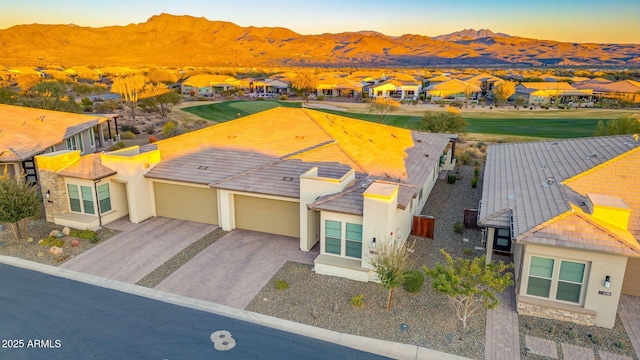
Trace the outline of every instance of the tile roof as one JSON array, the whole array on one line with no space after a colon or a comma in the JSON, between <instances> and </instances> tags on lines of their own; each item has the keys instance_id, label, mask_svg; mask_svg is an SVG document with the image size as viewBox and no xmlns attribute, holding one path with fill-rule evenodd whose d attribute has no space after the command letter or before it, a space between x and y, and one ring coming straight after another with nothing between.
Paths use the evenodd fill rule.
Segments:
<instances>
[{"instance_id":1,"label":"tile roof","mask_svg":"<svg viewBox=\"0 0 640 360\"><path fill-rule=\"evenodd\" d=\"M429 91L465 91L469 87L475 92L481 91L481 88L477 85L460 80L456 79L452 79L447 81L431 84L424 90Z\"/></svg>"},{"instance_id":2,"label":"tile roof","mask_svg":"<svg viewBox=\"0 0 640 360\"><path fill-rule=\"evenodd\" d=\"M532 231L541 225L571 210L572 204L585 210L586 193L593 193L620 197L633 209L628 231L638 239L640 203L640 197L635 190L633 179L640 178L640 144L636 143L631 136L610 136L589 138L492 145L488 149L479 222L487 226L506 227L513 226L513 237L525 241L524 237L535 236L542 239L545 231L532 235ZM575 242L574 236L568 233L560 233L568 236L556 240ZM584 237L589 237L589 227L585 226L581 232Z\"/></svg>"},{"instance_id":3,"label":"tile roof","mask_svg":"<svg viewBox=\"0 0 640 360\"><path fill-rule=\"evenodd\" d=\"M408 203L427 179L453 135L423 133L324 113L309 109L277 108L157 142L162 160L147 173L147 177L204 184L226 189L292 197L299 197L299 176L316 165L321 175L338 178L353 168L364 177L407 185L399 194L399 205ZM293 180L283 181L285 177Z\"/></svg>"},{"instance_id":4,"label":"tile roof","mask_svg":"<svg viewBox=\"0 0 640 360\"><path fill-rule=\"evenodd\" d=\"M59 171L58 175L75 178L91 180L97 180L117 174L117 172L103 165L102 164L100 154L92 154L82 157L77 161Z\"/></svg>"},{"instance_id":5,"label":"tile roof","mask_svg":"<svg viewBox=\"0 0 640 360\"><path fill-rule=\"evenodd\" d=\"M546 90L575 90L575 88L570 84L566 82L522 82L517 85L523 87L527 89Z\"/></svg>"},{"instance_id":6,"label":"tile roof","mask_svg":"<svg viewBox=\"0 0 640 360\"><path fill-rule=\"evenodd\" d=\"M206 86L222 84L236 84L240 81L233 77L225 75L218 75L202 74L190 76L183 83L184 85L199 86Z\"/></svg>"},{"instance_id":7,"label":"tile roof","mask_svg":"<svg viewBox=\"0 0 640 360\"><path fill-rule=\"evenodd\" d=\"M25 160L44 151L50 147L60 143L65 139L108 120L108 118L103 116L79 114L0 104L0 162L11 162Z\"/></svg>"}]
</instances>

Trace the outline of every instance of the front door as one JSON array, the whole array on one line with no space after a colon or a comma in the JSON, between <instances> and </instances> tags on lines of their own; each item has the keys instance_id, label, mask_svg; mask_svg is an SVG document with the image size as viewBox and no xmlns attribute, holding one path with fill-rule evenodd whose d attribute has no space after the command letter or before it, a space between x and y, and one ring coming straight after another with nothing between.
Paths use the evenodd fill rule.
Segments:
<instances>
[{"instance_id":1,"label":"front door","mask_svg":"<svg viewBox=\"0 0 640 360\"><path fill-rule=\"evenodd\" d=\"M504 252L509 253L511 252L511 235L509 229L497 228L495 231L494 242L493 247L494 251Z\"/></svg>"}]
</instances>

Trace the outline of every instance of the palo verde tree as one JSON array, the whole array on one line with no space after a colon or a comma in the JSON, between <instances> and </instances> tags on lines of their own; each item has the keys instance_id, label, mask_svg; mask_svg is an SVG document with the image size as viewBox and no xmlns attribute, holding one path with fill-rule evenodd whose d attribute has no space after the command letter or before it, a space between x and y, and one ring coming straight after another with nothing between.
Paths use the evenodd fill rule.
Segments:
<instances>
[{"instance_id":1,"label":"palo verde tree","mask_svg":"<svg viewBox=\"0 0 640 360\"><path fill-rule=\"evenodd\" d=\"M456 313L457 318L462 321L464 328L471 316L478 315L482 308L493 309L499 305L499 301L496 296L496 292L502 292L508 286L513 284L512 272L504 272L513 267L513 264L506 264L501 261L485 264L485 256L477 257L471 260L462 258L454 259L442 248L440 252L445 256L445 264L438 263L432 268L423 267L423 271L432 278L432 287L439 292L447 295Z\"/></svg>"},{"instance_id":2,"label":"palo verde tree","mask_svg":"<svg viewBox=\"0 0 640 360\"><path fill-rule=\"evenodd\" d=\"M596 136L620 135L633 134L640 134L640 116L631 114L626 114L614 119L603 121L599 121L597 125Z\"/></svg>"},{"instance_id":3,"label":"palo verde tree","mask_svg":"<svg viewBox=\"0 0 640 360\"><path fill-rule=\"evenodd\" d=\"M16 239L27 239L27 220L38 215L39 213L41 202L37 194L37 190L33 184L25 182L24 175L11 178L7 173L5 167L5 173L0 178L0 222L10 223ZM22 221L22 230L20 230L20 223Z\"/></svg>"},{"instance_id":4,"label":"palo verde tree","mask_svg":"<svg viewBox=\"0 0 640 360\"><path fill-rule=\"evenodd\" d=\"M302 94L305 99L308 97L309 93L313 91L317 88L318 84L318 80L315 76L311 71L303 71L298 73L296 77L291 81L291 87L296 90L299 94Z\"/></svg>"},{"instance_id":5,"label":"palo verde tree","mask_svg":"<svg viewBox=\"0 0 640 360\"><path fill-rule=\"evenodd\" d=\"M404 283L404 273L411 268L412 264L410 257L413 245L409 246L406 241L402 242L389 238L381 244L380 244L376 254L370 260L371 267L376 274L382 286L389 291L387 307L387 312L391 311L394 290L399 287Z\"/></svg>"},{"instance_id":6,"label":"palo verde tree","mask_svg":"<svg viewBox=\"0 0 640 360\"><path fill-rule=\"evenodd\" d=\"M429 111L425 112L422 118L422 130L435 133L459 133L464 132L468 124L462 117L459 110L451 107L444 111Z\"/></svg>"},{"instance_id":7,"label":"palo verde tree","mask_svg":"<svg viewBox=\"0 0 640 360\"><path fill-rule=\"evenodd\" d=\"M139 75L132 75L115 78L112 85L111 91L120 94L123 98L125 103L131 110L132 119L135 121L135 108L137 107L139 98L146 84L146 79L143 75L137 74Z\"/></svg>"},{"instance_id":8,"label":"palo verde tree","mask_svg":"<svg viewBox=\"0 0 640 360\"><path fill-rule=\"evenodd\" d=\"M373 101L369 102L369 112L374 114L378 117L378 122L383 123L391 113L395 111L400 107L400 103L397 101L389 98L377 97Z\"/></svg>"},{"instance_id":9,"label":"palo verde tree","mask_svg":"<svg viewBox=\"0 0 640 360\"><path fill-rule=\"evenodd\" d=\"M510 81L506 81L496 85L493 89L493 96L497 106L504 106L509 97L515 94L515 86L516 86L515 82Z\"/></svg>"}]
</instances>

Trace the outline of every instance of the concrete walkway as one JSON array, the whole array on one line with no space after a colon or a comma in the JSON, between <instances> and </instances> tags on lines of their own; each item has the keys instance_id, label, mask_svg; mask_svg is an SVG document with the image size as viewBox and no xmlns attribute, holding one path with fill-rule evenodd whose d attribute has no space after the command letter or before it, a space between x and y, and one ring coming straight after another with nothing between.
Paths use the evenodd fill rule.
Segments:
<instances>
[{"instance_id":1,"label":"concrete walkway","mask_svg":"<svg viewBox=\"0 0 640 360\"><path fill-rule=\"evenodd\" d=\"M628 335L634 349L636 355L640 357L640 297L628 295L621 295L619 302L618 314Z\"/></svg>"},{"instance_id":2,"label":"concrete walkway","mask_svg":"<svg viewBox=\"0 0 640 360\"><path fill-rule=\"evenodd\" d=\"M214 302L240 309L244 309L258 293L287 261L293 261L311 264L318 254L317 247L309 252L303 252L299 250L299 240L295 238L237 229L229 233L201 252L157 286L156 289L197 299Z\"/></svg>"},{"instance_id":3,"label":"concrete walkway","mask_svg":"<svg viewBox=\"0 0 640 360\"><path fill-rule=\"evenodd\" d=\"M160 217L156 217L139 224L132 224L122 218L108 225L108 227L124 231L61 265L61 268L134 284L182 250L191 244L217 228L218 226Z\"/></svg>"},{"instance_id":4,"label":"concrete walkway","mask_svg":"<svg viewBox=\"0 0 640 360\"><path fill-rule=\"evenodd\" d=\"M497 294L500 304L495 309L487 311L486 326L485 359L490 360L505 360L520 359L520 349L519 326L518 316L516 308L516 300L514 287L510 286L503 292Z\"/></svg>"}]
</instances>

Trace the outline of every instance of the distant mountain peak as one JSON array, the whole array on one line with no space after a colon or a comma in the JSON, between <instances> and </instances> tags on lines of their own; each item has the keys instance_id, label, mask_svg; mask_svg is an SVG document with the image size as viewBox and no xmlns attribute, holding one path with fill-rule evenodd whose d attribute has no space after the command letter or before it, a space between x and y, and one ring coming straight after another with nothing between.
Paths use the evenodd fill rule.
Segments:
<instances>
[{"instance_id":1,"label":"distant mountain peak","mask_svg":"<svg viewBox=\"0 0 640 360\"><path fill-rule=\"evenodd\" d=\"M463 30L444 35L440 35L432 38L432 39L443 41L451 41L470 40L474 40L483 38L494 37L504 37L508 38L513 37L507 34L501 33L495 33L489 29L482 29L478 30L472 29L465 29Z\"/></svg>"}]
</instances>

